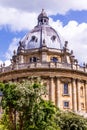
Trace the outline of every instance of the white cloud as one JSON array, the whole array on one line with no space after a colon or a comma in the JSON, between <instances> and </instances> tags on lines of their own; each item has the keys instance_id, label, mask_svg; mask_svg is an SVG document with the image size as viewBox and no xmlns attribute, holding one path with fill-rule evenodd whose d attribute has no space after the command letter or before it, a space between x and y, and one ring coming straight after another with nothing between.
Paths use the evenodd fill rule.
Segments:
<instances>
[{"instance_id":1,"label":"white cloud","mask_svg":"<svg viewBox=\"0 0 87 130\"><path fill-rule=\"evenodd\" d=\"M0 0L0 30L3 27L11 29L11 31L19 31L27 29L28 30L33 28L33 26L37 24L37 17L40 12L42 8L46 8L45 9L48 13L49 14L54 14L61 13L65 14L68 11L72 9L73 10L87 10L87 0L65 0L67 1L63 0L36 0L32 1L24 0L20 1L22 0Z\"/></svg>"},{"instance_id":2,"label":"white cloud","mask_svg":"<svg viewBox=\"0 0 87 130\"><path fill-rule=\"evenodd\" d=\"M55 14L59 13L64 14L71 9L74 10L87 10L87 0L49 0L36 0L32 1L26 0L0 0L0 29L3 27L8 28L12 31L16 31L29 30L33 28L37 23L37 17L41 10L41 8L45 8L49 15L50 14ZM86 61L87 63L87 51L86 53L87 47L87 23L84 23L78 24L78 22L74 21L70 21L67 25L63 27L62 22L58 20L59 21L54 22L53 19L50 18L50 25L52 25L64 38L64 39L69 41L69 48L74 50L74 52L76 56L79 60L80 62L83 61L83 62ZM14 38L8 49L8 50L6 53L7 62L8 62L8 58L11 58L12 52L13 50L17 48L17 44L19 40L19 39Z\"/></svg>"},{"instance_id":3,"label":"white cloud","mask_svg":"<svg viewBox=\"0 0 87 130\"><path fill-rule=\"evenodd\" d=\"M5 56L6 60L5 61L0 61L0 64L4 64L2 63L4 62L6 66L10 65L11 64L10 59L12 59L14 49L15 50L17 51L18 44L20 40L20 38L13 38L11 43L9 45L7 52L6 51Z\"/></svg>"},{"instance_id":4,"label":"white cloud","mask_svg":"<svg viewBox=\"0 0 87 130\"><path fill-rule=\"evenodd\" d=\"M8 8L4 8L0 7L0 27L5 27L6 29L6 27L10 29L12 31L19 31L32 29L35 24L36 26L37 21L35 20L37 20L37 16L36 13L31 13L15 10L17 9Z\"/></svg>"},{"instance_id":5,"label":"white cloud","mask_svg":"<svg viewBox=\"0 0 87 130\"><path fill-rule=\"evenodd\" d=\"M9 66L11 64L10 60L7 60L3 63L5 63L5 66Z\"/></svg>"},{"instance_id":6,"label":"white cloud","mask_svg":"<svg viewBox=\"0 0 87 130\"><path fill-rule=\"evenodd\" d=\"M20 38L14 38L10 44L6 53L5 56L7 60L7 61L12 58L13 52L15 50L17 50L18 45Z\"/></svg>"},{"instance_id":7,"label":"white cloud","mask_svg":"<svg viewBox=\"0 0 87 130\"><path fill-rule=\"evenodd\" d=\"M1 59L0 62L0 68L2 64L3 65L5 62L5 66L9 66L11 63L9 59L7 60L4 61L4 63Z\"/></svg>"},{"instance_id":8,"label":"white cloud","mask_svg":"<svg viewBox=\"0 0 87 130\"><path fill-rule=\"evenodd\" d=\"M52 19L50 19L51 25L61 34L64 39L62 40L67 40L69 41L68 45L70 50L73 50L76 58L80 61L78 62L86 62L87 64L87 23L83 23L79 24L75 21L70 21L67 25L63 27L62 23L59 21L54 22Z\"/></svg>"},{"instance_id":9,"label":"white cloud","mask_svg":"<svg viewBox=\"0 0 87 130\"><path fill-rule=\"evenodd\" d=\"M83 9L87 10L87 0L30 0L32 1L28 0L21 0L23 1L19 0L0 0L0 5L4 7L8 7L15 8L19 10L23 10L31 12L37 12L41 10L41 8L45 8L48 12L56 14L54 13L64 13L71 9L74 10L85 10Z\"/></svg>"},{"instance_id":10,"label":"white cloud","mask_svg":"<svg viewBox=\"0 0 87 130\"><path fill-rule=\"evenodd\" d=\"M60 34L62 39L63 39L62 41L68 40L69 41L68 45L69 49L74 51L75 57L79 60L80 64L82 62L86 62L87 64L87 24L85 23L79 24L75 21L70 21L67 25L63 27L62 22L58 20L59 21L54 22L53 19L50 18L50 23L53 28L55 28L56 32L57 30L59 34L60 32L59 36ZM17 50L18 43L20 39L21 38L14 38L9 46L8 51L6 53L7 61L9 60L7 59L11 59L12 54L13 56L13 51L16 50ZM5 62L7 63L9 62Z\"/></svg>"}]
</instances>

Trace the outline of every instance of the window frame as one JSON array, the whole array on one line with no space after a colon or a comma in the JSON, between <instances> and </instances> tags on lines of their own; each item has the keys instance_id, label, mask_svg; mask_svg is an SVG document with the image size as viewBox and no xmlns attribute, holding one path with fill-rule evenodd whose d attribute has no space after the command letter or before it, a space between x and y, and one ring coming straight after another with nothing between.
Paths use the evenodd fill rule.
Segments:
<instances>
[{"instance_id":1,"label":"window frame","mask_svg":"<svg viewBox=\"0 0 87 130\"><path fill-rule=\"evenodd\" d=\"M63 108L68 108L68 110L70 106L70 102L66 100L64 101L63 102ZM66 103L66 104L65 105L65 103ZM67 104L69 105L66 105Z\"/></svg>"},{"instance_id":2,"label":"window frame","mask_svg":"<svg viewBox=\"0 0 87 130\"><path fill-rule=\"evenodd\" d=\"M63 86L63 95L69 95L69 84L68 83L64 83ZM66 87L67 87L67 88L66 89Z\"/></svg>"},{"instance_id":3,"label":"window frame","mask_svg":"<svg viewBox=\"0 0 87 130\"><path fill-rule=\"evenodd\" d=\"M51 57L51 62L56 63L58 62L58 58L56 57Z\"/></svg>"},{"instance_id":4,"label":"window frame","mask_svg":"<svg viewBox=\"0 0 87 130\"><path fill-rule=\"evenodd\" d=\"M36 63L38 59L36 58L38 57L30 57L29 61L30 59L30 63Z\"/></svg>"}]
</instances>

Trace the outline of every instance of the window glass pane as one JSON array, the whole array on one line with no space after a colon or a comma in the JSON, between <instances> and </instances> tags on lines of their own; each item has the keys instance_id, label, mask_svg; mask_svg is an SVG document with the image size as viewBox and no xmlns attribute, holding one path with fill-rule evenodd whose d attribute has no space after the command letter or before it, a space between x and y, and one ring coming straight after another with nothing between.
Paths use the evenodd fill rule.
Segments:
<instances>
[{"instance_id":1,"label":"window glass pane","mask_svg":"<svg viewBox=\"0 0 87 130\"><path fill-rule=\"evenodd\" d=\"M66 83L64 83L64 94L68 94L68 84Z\"/></svg>"},{"instance_id":2,"label":"window glass pane","mask_svg":"<svg viewBox=\"0 0 87 130\"><path fill-rule=\"evenodd\" d=\"M37 58L35 57L31 57L30 60L30 62L37 62Z\"/></svg>"},{"instance_id":3,"label":"window glass pane","mask_svg":"<svg viewBox=\"0 0 87 130\"><path fill-rule=\"evenodd\" d=\"M37 60L37 58L35 57L33 57L33 62L36 62Z\"/></svg>"},{"instance_id":4,"label":"window glass pane","mask_svg":"<svg viewBox=\"0 0 87 130\"><path fill-rule=\"evenodd\" d=\"M52 57L51 60L53 62L58 62L58 59L56 57Z\"/></svg>"},{"instance_id":5,"label":"window glass pane","mask_svg":"<svg viewBox=\"0 0 87 130\"><path fill-rule=\"evenodd\" d=\"M69 107L69 102L64 102L64 107Z\"/></svg>"}]
</instances>

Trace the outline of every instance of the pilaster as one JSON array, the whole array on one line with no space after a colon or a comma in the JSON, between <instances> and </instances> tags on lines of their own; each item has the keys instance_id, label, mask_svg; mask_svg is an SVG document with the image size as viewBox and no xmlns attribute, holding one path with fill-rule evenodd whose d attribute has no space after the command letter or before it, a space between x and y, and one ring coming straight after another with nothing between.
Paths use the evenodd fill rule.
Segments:
<instances>
[{"instance_id":1,"label":"pilaster","mask_svg":"<svg viewBox=\"0 0 87 130\"><path fill-rule=\"evenodd\" d=\"M60 81L58 77L56 79L56 106L60 108Z\"/></svg>"},{"instance_id":2,"label":"pilaster","mask_svg":"<svg viewBox=\"0 0 87 130\"><path fill-rule=\"evenodd\" d=\"M77 110L77 95L76 90L77 92L76 87L76 80L74 79L72 79L72 107L74 112L78 111Z\"/></svg>"},{"instance_id":3,"label":"pilaster","mask_svg":"<svg viewBox=\"0 0 87 130\"><path fill-rule=\"evenodd\" d=\"M53 102L55 102L55 90L54 81L53 77L50 77L50 100Z\"/></svg>"},{"instance_id":4,"label":"pilaster","mask_svg":"<svg viewBox=\"0 0 87 130\"><path fill-rule=\"evenodd\" d=\"M76 82L77 86L77 111L80 112L81 110L80 97L80 80L77 79L76 81L77 83Z\"/></svg>"},{"instance_id":5,"label":"pilaster","mask_svg":"<svg viewBox=\"0 0 87 130\"><path fill-rule=\"evenodd\" d=\"M87 114L87 82L84 83L85 91L85 111Z\"/></svg>"}]
</instances>

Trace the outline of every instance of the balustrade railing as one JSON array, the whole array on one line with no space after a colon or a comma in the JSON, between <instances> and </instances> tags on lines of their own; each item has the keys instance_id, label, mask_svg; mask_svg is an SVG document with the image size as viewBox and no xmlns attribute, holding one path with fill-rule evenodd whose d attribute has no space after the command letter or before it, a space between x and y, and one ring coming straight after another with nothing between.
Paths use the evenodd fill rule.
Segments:
<instances>
[{"instance_id":1,"label":"balustrade railing","mask_svg":"<svg viewBox=\"0 0 87 130\"><path fill-rule=\"evenodd\" d=\"M87 73L87 67L83 67L79 65L65 63L57 62L56 63L52 62L34 62L36 63L33 62L31 63L23 63L14 65L6 66L8 67L2 66L0 69L0 73L9 72L10 71L23 69L32 68L57 68L66 69L73 70L71 69L75 70L80 71Z\"/></svg>"}]
</instances>

